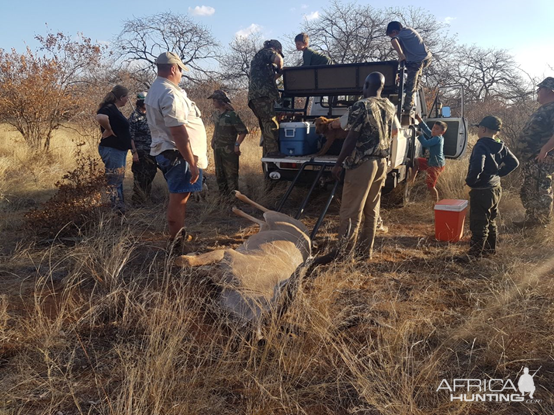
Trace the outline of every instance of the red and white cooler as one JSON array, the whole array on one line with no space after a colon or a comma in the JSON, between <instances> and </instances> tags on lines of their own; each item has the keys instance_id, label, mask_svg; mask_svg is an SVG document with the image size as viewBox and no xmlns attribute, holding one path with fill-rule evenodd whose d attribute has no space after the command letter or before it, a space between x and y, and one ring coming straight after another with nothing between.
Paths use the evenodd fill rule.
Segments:
<instances>
[{"instance_id":1,"label":"red and white cooler","mask_svg":"<svg viewBox=\"0 0 554 415\"><path fill-rule=\"evenodd\" d=\"M434 207L435 213L435 236L437 240L442 241L457 242L461 239L463 235L465 219L468 205L468 200L448 199L440 200Z\"/></svg>"}]
</instances>

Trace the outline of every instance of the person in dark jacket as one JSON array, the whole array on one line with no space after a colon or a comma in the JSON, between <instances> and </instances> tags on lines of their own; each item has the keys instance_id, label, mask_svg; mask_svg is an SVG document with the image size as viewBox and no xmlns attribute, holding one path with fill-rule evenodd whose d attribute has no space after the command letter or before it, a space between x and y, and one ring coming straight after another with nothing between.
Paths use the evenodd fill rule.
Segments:
<instances>
[{"instance_id":1,"label":"person in dark jacket","mask_svg":"<svg viewBox=\"0 0 554 415\"><path fill-rule=\"evenodd\" d=\"M470 159L466 183L471 188L470 195L470 229L472 233L468 255L470 259L496 254L496 245L497 233L496 218L498 214L498 208L502 192L500 178L507 175L518 167L519 161L503 142L497 137L502 125L501 119L494 116L487 116L477 125L479 139L473 149Z\"/></svg>"},{"instance_id":2,"label":"person in dark jacket","mask_svg":"<svg viewBox=\"0 0 554 415\"><path fill-rule=\"evenodd\" d=\"M156 158L150 154L152 140L150 131L146 117L146 109L145 100L147 92L138 92L135 109L128 119L130 134L135 146L135 150L132 150L133 158L132 170L134 178L134 192L132 200L137 204L142 204L150 200L152 184L157 172L157 165Z\"/></svg>"},{"instance_id":3,"label":"person in dark jacket","mask_svg":"<svg viewBox=\"0 0 554 415\"><path fill-rule=\"evenodd\" d=\"M104 98L100 104L97 112L96 119L101 128L102 138L99 144L98 150L105 167L107 181L112 209L119 214L125 214L125 207L123 189L123 183L125 171L127 154L129 149L133 148L133 144L129 129L129 122L119 109L125 106L128 101L128 89L120 85L116 85Z\"/></svg>"}]
</instances>

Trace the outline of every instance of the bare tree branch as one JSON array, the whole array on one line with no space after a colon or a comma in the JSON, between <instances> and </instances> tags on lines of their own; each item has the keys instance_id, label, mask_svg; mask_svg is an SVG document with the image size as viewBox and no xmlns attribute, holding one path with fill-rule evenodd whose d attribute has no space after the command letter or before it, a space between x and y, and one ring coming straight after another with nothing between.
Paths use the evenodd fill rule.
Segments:
<instances>
[{"instance_id":1,"label":"bare tree branch","mask_svg":"<svg viewBox=\"0 0 554 415\"><path fill-rule=\"evenodd\" d=\"M187 15L177 15L168 12L142 18L136 18L125 22L122 30L115 43L118 58L131 67L143 79L147 79L150 72L150 79L154 73L154 62L158 55L166 51L172 51L178 54L183 62L191 71L184 73L184 77L190 81L197 82L204 78L217 75L215 68L216 62L219 55L218 44L208 29L194 22Z\"/></svg>"}]
</instances>

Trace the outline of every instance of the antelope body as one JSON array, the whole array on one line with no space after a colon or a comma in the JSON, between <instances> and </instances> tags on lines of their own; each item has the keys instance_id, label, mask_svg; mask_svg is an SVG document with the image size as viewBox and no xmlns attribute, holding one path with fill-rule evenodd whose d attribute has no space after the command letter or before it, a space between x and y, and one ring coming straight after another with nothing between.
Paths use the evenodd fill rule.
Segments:
<instances>
[{"instance_id":1,"label":"antelope body","mask_svg":"<svg viewBox=\"0 0 554 415\"><path fill-rule=\"evenodd\" d=\"M277 299L283 286L295 272L311 255L311 243L308 230L300 221L282 213L270 210L254 202L236 191L236 198L263 211L263 220L257 219L234 207L234 213L259 225L260 229L258 233L251 236L236 249L222 249L202 254L183 255L176 260L178 265L197 266L215 264L216 268L211 278L222 287L221 300L223 307L241 319L249 321L258 319L263 311L270 309Z\"/></svg>"}]
</instances>

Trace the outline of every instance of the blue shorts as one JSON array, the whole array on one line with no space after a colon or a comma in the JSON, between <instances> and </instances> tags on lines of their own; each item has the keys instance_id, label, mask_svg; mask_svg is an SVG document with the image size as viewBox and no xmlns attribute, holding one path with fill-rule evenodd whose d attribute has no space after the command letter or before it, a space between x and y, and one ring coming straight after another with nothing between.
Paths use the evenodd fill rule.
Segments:
<instances>
[{"instance_id":1,"label":"blue shorts","mask_svg":"<svg viewBox=\"0 0 554 415\"><path fill-rule=\"evenodd\" d=\"M190 172L188 163L179 155L177 151L174 152L170 150L156 156L155 155L157 163L165 178L168 185L169 193L183 193L198 192L202 190L202 170L199 168L199 179L193 184L190 183L191 174Z\"/></svg>"}]
</instances>

